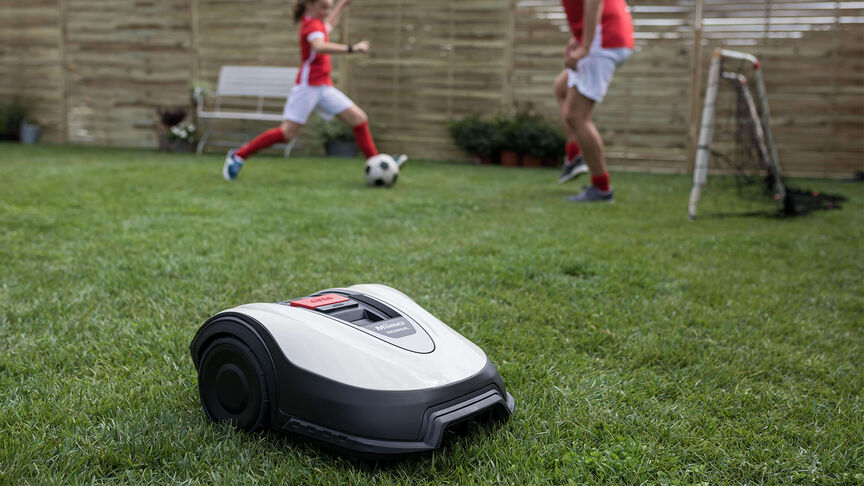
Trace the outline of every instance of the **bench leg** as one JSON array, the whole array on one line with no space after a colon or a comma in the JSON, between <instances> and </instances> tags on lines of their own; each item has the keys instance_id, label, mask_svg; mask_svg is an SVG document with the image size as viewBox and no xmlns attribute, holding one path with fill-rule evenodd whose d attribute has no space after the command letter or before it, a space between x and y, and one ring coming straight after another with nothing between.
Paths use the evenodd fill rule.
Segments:
<instances>
[{"instance_id":1,"label":"bench leg","mask_svg":"<svg viewBox=\"0 0 864 486\"><path fill-rule=\"evenodd\" d=\"M297 140L297 139L296 135L286 146L284 153L284 157L289 157L292 150Z\"/></svg>"},{"instance_id":2,"label":"bench leg","mask_svg":"<svg viewBox=\"0 0 864 486\"><path fill-rule=\"evenodd\" d=\"M212 120L208 118L205 122L206 127L204 133L197 146L196 151L197 155L201 155L208 139L212 128Z\"/></svg>"}]
</instances>

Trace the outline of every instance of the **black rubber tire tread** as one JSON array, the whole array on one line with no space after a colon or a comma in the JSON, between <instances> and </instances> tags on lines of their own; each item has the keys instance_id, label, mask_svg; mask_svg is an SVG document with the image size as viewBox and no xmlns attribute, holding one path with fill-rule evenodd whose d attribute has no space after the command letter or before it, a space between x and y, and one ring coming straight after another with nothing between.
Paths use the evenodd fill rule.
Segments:
<instances>
[{"instance_id":1,"label":"black rubber tire tread","mask_svg":"<svg viewBox=\"0 0 864 486\"><path fill-rule=\"evenodd\" d=\"M235 336L222 336L212 341L201 354L201 364L198 371L198 386L201 403L208 417L215 422L228 421L237 428L249 432L254 432L269 426L271 400L264 369L258 358L249 346ZM216 385L219 371L228 366L240 369L250 391L243 401L242 411L229 411L219 397L221 392Z\"/></svg>"}]
</instances>

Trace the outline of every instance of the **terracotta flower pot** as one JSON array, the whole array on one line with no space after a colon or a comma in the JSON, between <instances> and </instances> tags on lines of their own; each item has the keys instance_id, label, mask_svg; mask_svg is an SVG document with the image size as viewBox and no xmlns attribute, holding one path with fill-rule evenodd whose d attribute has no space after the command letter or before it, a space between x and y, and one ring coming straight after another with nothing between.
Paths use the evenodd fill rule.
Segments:
<instances>
[{"instance_id":1,"label":"terracotta flower pot","mask_svg":"<svg viewBox=\"0 0 864 486\"><path fill-rule=\"evenodd\" d=\"M543 162L542 158L537 156L531 155L522 155L522 166L530 168L537 168L541 167Z\"/></svg>"},{"instance_id":2,"label":"terracotta flower pot","mask_svg":"<svg viewBox=\"0 0 864 486\"><path fill-rule=\"evenodd\" d=\"M519 166L520 160L519 153L515 151L511 151L501 151L500 157L501 161L501 165L514 167Z\"/></svg>"}]
</instances>

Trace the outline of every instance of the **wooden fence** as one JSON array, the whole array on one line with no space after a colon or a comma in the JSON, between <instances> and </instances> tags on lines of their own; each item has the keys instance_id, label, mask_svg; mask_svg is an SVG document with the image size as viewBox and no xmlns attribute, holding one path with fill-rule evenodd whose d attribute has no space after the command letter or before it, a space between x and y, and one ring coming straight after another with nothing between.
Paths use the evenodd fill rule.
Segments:
<instances>
[{"instance_id":1,"label":"wooden fence","mask_svg":"<svg viewBox=\"0 0 864 486\"><path fill-rule=\"evenodd\" d=\"M688 170L693 133L691 120L698 116L707 63L714 46L724 46L751 52L762 59L780 155L787 172L798 175L845 176L864 168L864 2L781 0L642 0L632 3L638 51L616 74L610 93L596 111L596 122L607 144L610 164L616 170L682 172ZM291 2L281 0L0 0L0 104L19 96L46 127L48 141L135 147L156 147L155 107L188 105L191 85L200 82L214 84L220 66L227 64L296 65L299 60L296 29L291 23ZM555 120L556 111L550 85L560 70L561 52L568 35L560 0L355 0L334 39L369 39L374 47L368 56L334 57L334 76L338 85L368 112L379 149L431 158L467 158L452 145L446 130L446 122L473 112L492 114L529 108ZM254 132L265 126L248 124L240 128Z\"/></svg>"}]
</instances>

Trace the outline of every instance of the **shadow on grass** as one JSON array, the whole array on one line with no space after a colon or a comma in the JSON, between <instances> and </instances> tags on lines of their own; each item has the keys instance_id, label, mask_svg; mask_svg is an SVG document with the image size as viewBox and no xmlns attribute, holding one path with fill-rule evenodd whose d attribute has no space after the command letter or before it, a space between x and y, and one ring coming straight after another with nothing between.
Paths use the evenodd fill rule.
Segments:
<instances>
[{"instance_id":1,"label":"shadow on grass","mask_svg":"<svg viewBox=\"0 0 864 486\"><path fill-rule=\"evenodd\" d=\"M363 472L395 472L402 469L414 470L433 460L445 460L451 456L463 454L477 441L491 440L495 430L505 424L499 420L478 421L467 421L445 431L441 446L436 450L380 457L361 455L352 452L312 438L291 433L272 431L260 432L261 436L276 447L293 449L294 454L308 455L327 463L333 467L348 466Z\"/></svg>"}]
</instances>

